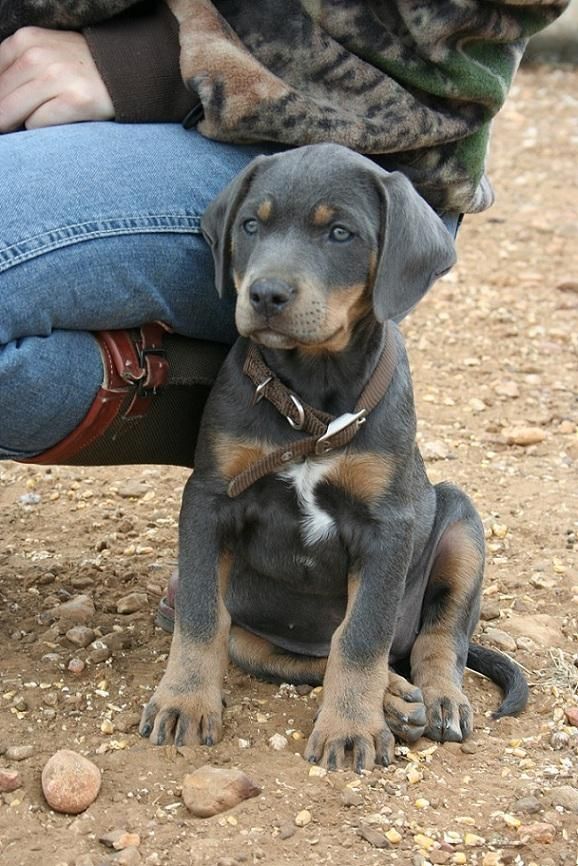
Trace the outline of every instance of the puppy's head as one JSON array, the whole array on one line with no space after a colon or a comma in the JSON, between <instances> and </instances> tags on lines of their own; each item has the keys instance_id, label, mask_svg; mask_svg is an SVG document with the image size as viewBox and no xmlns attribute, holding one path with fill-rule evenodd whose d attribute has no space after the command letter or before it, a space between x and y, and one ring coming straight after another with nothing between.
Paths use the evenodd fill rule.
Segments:
<instances>
[{"instance_id":1,"label":"puppy's head","mask_svg":"<svg viewBox=\"0 0 578 866\"><path fill-rule=\"evenodd\" d=\"M347 346L356 323L372 314L379 322L400 318L416 304L437 277L446 272L455 262L454 243L441 221L400 172L386 173L369 160L341 146L328 144L308 146L254 161L211 203L202 220L202 230L211 246L215 262L217 289L221 295L233 285L237 292L236 323L240 334L271 348L340 351Z\"/></svg>"}]
</instances>

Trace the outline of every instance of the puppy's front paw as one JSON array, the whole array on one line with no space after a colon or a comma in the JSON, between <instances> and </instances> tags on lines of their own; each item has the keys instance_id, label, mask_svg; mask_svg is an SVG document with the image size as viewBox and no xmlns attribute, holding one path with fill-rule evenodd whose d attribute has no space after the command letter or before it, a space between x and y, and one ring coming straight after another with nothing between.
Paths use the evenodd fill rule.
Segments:
<instances>
[{"instance_id":1,"label":"puppy's front paw","mask_svg":"<svg viewBox=\"0 0 578 866\"><path fill-rule=\"evenodd\" d=\"M426 687L422 689L426 708L427 724L424 735L432 740L444 742L460 742L465 739L471 734L473 726L473 712L467 697L457 688L449 682L446 686Z\"/></svg>"},{"instance_id":2,"label":"puppy's front paw","mask_svg":"<svg viewBox=\"0 0 578 866\"><path fill-rule=\"evenodd\" d=\"M409 743L416 742L424 733L427 723L426 710L421 690L400 675L390 672L388 687L384 696L384 711L386 722L394 736L399 740Z\"/></svg>"},{"instance_id":3,"label":"puppy's front paw","mask_svg":"<svg viewBox=\"0 0 578 866\"><path fill-rule=\"evenodd\" d=\"M223 735L221 694L219 690L188 689L185 684L168 680L165 675L143 712L139 728L141 736L149 738L154 745L163 745L173 742L176 746L193 745L213 745L221 739Z\"/></svg>"},{"instance_id":4,"label":"puppy's front paw","mask_svg":"<svg viewBox=\"0 0 578 866\"><path fill-rule=\"evenodd\" d=\"M365 770L371 770L376 763L386 767L393 759L394 739L381 712L366 723L354 723L349 720L341 718L322 708L317 719L314 729L308 741L304 757L311 762L320 764L329 770L335 770L343 768L345 764L346 750L351 750L353 768L358 774Z\"/></svg>"}]
</instances>

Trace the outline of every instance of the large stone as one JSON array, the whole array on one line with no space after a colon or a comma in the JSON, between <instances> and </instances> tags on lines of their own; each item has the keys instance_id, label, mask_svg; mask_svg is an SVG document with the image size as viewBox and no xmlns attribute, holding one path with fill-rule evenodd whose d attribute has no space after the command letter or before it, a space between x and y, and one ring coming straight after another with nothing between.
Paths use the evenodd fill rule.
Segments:
<instances>
[{"instance_id":1,"label":"large stone","mask_svg":"<svg viewBox=\"0 0 578 866\"><path fill-rule=\"evenodd\" d=\"M66 638L76 646L83 648L87 647L95 638L95 633L92 629L81 625L73 627L66 632Z\"/></svg>"},{"instance_id":2,"label":"large stone","mask_svg":"<svg viewBox=\"0 0 578 866\"><path fill-rule=\"evenodd\" d=\"M531 638L537 644L545 648L552 646L558 646L562 638L560 627L558 621L553 617L547 614L534 614L527 616L512 616L505 624L508 632L515 637L522 636Z\"/></svg>"},{"instance_id":3,"label":"large stone","mask_svg":"<svg viewBox=\"0 0 578 866\"><path fill-rule=\"evenodd\" d=\"M526 447L530 445L537 444L543 441L546 437L546 432L540 427L523 427L505 428L502 432L502 436L508 445L517 445Z\"/></svg>"},{"instance_id":4,"label":"large stone","mask_svg":"<svg viewBox=\"0 0 578 866\"><path fill-rule=\"evenodd\" d=\"M576 813L578 813L578 788L570 785L565 785L553 789L550 793L550 802L555 806L560 806L569 811Z\"/></svg>"},{"instance_id":5,"label":"large stone","mask_svg":"<svg viewBox=\"0 0 578 866\"><path fill-rule=\"evenodd\" d=\"M505 652L514 652L517 648L516 641L509 634L499 629L491 628L484 631L484 642L487 642Z\"/></svg>"},{"instance_id":6,"label":"large stone","mask_svg":"<svg viewBox=\"0 0 578 866\"><path fill-rule=\"evenodd\" d=\"M70 750L63 749L57 752L47 761L42 772L42 787L44 795L49 805L56 811L71 814L77 814L88 808L97 797L101 786L101 774L99 769L88 759Z\"/></svg>"},{"instance_id":7,"label":"large stone","mask_svg":"<svg viewBox=\"0 0 578 866\"><path fill-rule=\"evenodd\" d=\"M94 604L91 598L83 593L55 607L52 612L59 620L71 625L85 625L95 616L95 609Z\"/></svg>"},{"instance_id":8,"label":"large stone","mask_svg":"<svg viewBox=\"0 0 578 866\"><path fill-rule=\"evenodd\" d=\"M148 602L148 597L146 593L135 591L121 598L117 603L117 612L120 614L129 614L137 611L147 606Z\"/></svg>"},{"instance_id":9,"label":"large stone","mask_svg":"<svg viewBox=\"0 0 578 866\"><path fill-rule=\"evenodd\" d=\"M258 796L262 790L242 771L234 769L219 769L207 765L184 777L182 787L183 800L188 810L198 817L209 817L232 808L243 800Z\"/></svg>"}]
</instances>

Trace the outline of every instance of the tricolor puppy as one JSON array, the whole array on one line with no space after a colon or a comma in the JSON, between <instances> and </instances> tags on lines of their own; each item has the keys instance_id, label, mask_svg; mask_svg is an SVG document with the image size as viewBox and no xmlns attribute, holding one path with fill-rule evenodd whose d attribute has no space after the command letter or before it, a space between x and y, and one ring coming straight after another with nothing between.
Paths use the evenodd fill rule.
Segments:
<instances>
[{"instance_id":1,"label":"tricolor puppy","mask_svg":"<svg viewBox=\"0 0 578 866\"><path fill-rule=\"evenodd\" d=\"M202 228L213 249L219 293L237 291L236 322L241 336L227 358L209 398L198 443L194 474L185 489L180 528L180 552L175 631L166 672L143 714L140 732L154 743L213 744L222 737L222 682L228 658L254 675L271 680L324 685L323 699L304 756L331 769L342 767L349 749L356 771L391 762L395 735L410 741L423 734L436 740L462 741L472 731L472 709L461 688L465 665L491 677L506 693L496 717L521 711L527 699L527 685L519 669L505 656L469 643L478 619L484 563L484 535L480 518L466 494L448 483L431 486L415 441L416 422L409 366L400 332L394 324L455 261L454 243L440 220L401 173L388 173L343 147L319 144L256 160L209 206Z\"/></svg>"}]
</instances>

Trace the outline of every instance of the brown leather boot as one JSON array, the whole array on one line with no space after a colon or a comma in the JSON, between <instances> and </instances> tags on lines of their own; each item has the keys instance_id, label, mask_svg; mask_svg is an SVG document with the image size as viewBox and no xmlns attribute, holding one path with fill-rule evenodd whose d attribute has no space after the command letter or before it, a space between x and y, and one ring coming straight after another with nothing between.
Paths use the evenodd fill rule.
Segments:
<instances>
[{"instance_id":1,"label":"brown leather boot","mask_svg":"<svg viewBox=\"0 0 578 866\"><path fill-rule=\"evenodd\" d=\"M95 333L103 357L104 375L103 384L87 414L79 426L60 442L39 455L23 462L38 464L107 465L157 463L192 467L194 451L203 408L212 384L228 350L225 345L194 340L170 333L162 323L152 323L132 330L99 331Z\"/></svg>"}]
</instances>

